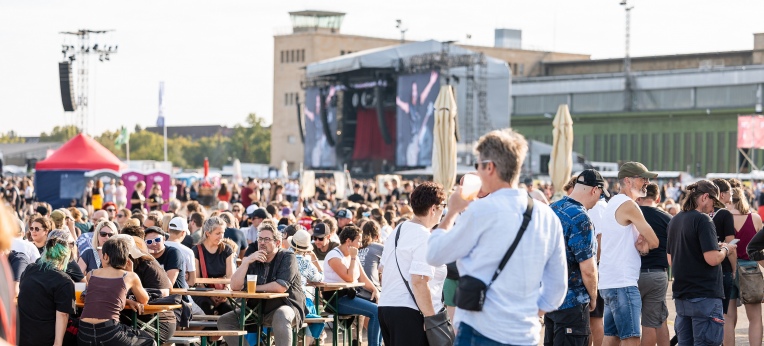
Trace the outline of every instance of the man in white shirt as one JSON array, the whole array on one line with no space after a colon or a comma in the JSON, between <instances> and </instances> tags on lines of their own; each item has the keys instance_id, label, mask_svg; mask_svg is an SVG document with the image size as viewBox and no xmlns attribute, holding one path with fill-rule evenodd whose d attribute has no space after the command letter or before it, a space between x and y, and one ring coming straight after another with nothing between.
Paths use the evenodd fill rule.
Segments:
<instances>
[{"instance_id":1,"label":"man in white shirt","mask_svg":"<svg viewBox=\"0 0 764 346\"><path fill-rule=\"evenodd\" d=\"M649 250L659 246L658 237L645 219L636 202L637 198L646 196L646 189L650 179L657 178L657 173L649 172L643 164L636 162L627 162L621 166L618 175L620 186L619 194L610 199L602 215L602 223L601 252L599 272L599 289L605 303L604 320L604 335L603 346L635 346L640 344L641 331L640 327L641 309L642 304L638 286L641 264L640 254L647 254Z\"/></svg>"},{"instance_id":2,"label":"man in white shirt","mask_svg":"<svg viewBox=\"0 0 764 346\"><path fill-rule=\"evenodd\" d=\"M193 251L189 248L181 244L186 235L189 231L187 222L184 217L176 217L170 220L168 229L169 231L169 237L165 244L167 246L177 248L183 256L184 266L184 271L186 275L186 281L190 287L195 284L195 259Z\"/></svg>"},{"instance_id":3,"label":"man in white shirt","mask_svg":"<svg viewBox=\"0 0 764 346\"><path fill-rule=\"evenodd\" d=\"M492 131L480 138L476 148L478 156L476 168L482 183L481 194L489 196L471 202L462 198L460 186L450 197L446 214L439 226L431 235L428 242L427 263L437 266L456 261L461 276L469 275L488 285L502 258L518 235L529 200L527 192L518 188L520 168L528 150L526 138L510 129ZM567 289L567 263L561 223L550 207L540 202L533 205L530 221L515 250L503 270L485 293L482 311L471 311L458 307L454 319L458 324L458 345L498 344L535 345L539 343L541 327L539 317L558 308L563 302ZM458 215L458 224L453 225Z\"/></svg>"}]
</instances>

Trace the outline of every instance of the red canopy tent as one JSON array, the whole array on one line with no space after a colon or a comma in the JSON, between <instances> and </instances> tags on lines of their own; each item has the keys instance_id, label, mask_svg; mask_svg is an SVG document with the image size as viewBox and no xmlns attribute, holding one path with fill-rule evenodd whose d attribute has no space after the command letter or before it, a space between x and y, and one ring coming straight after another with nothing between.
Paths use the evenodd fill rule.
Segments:
<instances>
[{"instance_id":1,"label":"red canopy tent","mask_svg":"<svg viewBox=\"0 0 764 346\"><path fill-rule=\"evenodd\" d=\"M100 169L110 169L118 172L128 167L124 163L119 160L115 155L92 138L84 134L79 134L67 142L50 156L44 160L40 161L36 164L36 170L79 170L88 171Z\"/></svg>"}]
</instances>

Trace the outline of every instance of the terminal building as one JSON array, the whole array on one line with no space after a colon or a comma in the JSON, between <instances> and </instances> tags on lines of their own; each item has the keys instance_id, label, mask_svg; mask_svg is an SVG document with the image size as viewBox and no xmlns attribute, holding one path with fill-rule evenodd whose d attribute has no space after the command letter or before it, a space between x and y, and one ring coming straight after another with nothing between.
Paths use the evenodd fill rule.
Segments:
<instances>
[{"instance_id":1,"label":"terminal building","mask_svg":"<svg viewBox=\"0 0 764 346\"><path fill-rule=\"evenodd\" d=\"M737 116L753 114L762 103L762 84L764 80L764 34L755 34L753 50L642 57L631 58L631 73L625 74L623 59L592 60L588 55L529 50L522 49L521 34L518 30L496 29L496 46L490 47L455 44L463 48L506 62L511 71L512 82L509 124L530 139L552 144L552 120L559 104L568 104L574 121L574 150L591 161L604 162L641 161L652 170L671 171L685 171L697 176L712 172L735 172L739 161L737 149ZM273 124L271 131L271 165L278 166L285 160L291 170L297 169L304 160L304 149L300 133L297 110L305 100L306 65L352 53L400 44L401 40L359 36L340 33L344 13L315 11L290 12L293 33L274 36ZM764 162L764 151L752 152L755 163Z\"/></svg>"}]
</instances>

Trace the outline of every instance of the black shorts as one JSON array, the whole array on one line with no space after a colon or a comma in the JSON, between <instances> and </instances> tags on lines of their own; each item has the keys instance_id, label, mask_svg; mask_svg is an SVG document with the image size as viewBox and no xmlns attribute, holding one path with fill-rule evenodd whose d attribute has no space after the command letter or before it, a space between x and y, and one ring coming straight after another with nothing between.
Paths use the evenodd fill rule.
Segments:
<instances>
[{"instance_id":1,"label":"black shorts","mask_svg":"<svg viewBox=\"0 0 764 346\"><path fill-rule=\"evenodd\" d=\"M603 318L604 314L604 300L598 291L598 294L596 302L595 310L594 310L590 312L590 317L593 318Z\"/></svg>"},{"instance_id":2,"label":"black shorts","mask_svg":"<svg viewBox=\"0 0 764 346\"><path fill-rule=\"evenodd\" d=\"M544 324L545 328L544 339L544 346L588 346L590 343L590 329L589 304L583 304L569 308L548 313L544 317Z\"/></svg>"}]
</instances>

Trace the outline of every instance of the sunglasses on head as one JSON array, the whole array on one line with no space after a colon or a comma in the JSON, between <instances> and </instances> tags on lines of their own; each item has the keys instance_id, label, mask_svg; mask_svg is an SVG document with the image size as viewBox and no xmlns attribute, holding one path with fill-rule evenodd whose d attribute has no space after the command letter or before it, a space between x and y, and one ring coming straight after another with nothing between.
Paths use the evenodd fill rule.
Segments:
<instances>
[{"instance_id":1,"label":"sunglasses on head","mask_svg":"<svg viewBox=\"0 0 764 346\"><path fill-rule=\"evenodd\" d=\"M106 237L110 238L110 237L114 236L114 233L108 232L99 232L99 235L102 237Z\"/></svg>"},{"instance_id":2,"label":"sunglasses on head","mask_svg":"<svg viewBox=\"0 0 764 346\"><path fill-rule=\"evenodd\" d=\"M152 245L154 243L161 243L162 239L162 237L157 237L153 239L147 239L146 242L147 245Z\"/></svg>"}]
</instances>

